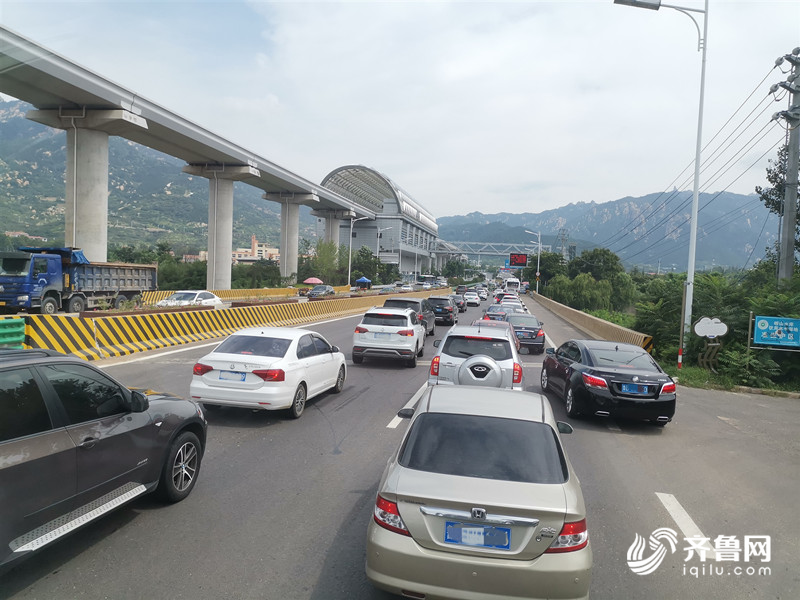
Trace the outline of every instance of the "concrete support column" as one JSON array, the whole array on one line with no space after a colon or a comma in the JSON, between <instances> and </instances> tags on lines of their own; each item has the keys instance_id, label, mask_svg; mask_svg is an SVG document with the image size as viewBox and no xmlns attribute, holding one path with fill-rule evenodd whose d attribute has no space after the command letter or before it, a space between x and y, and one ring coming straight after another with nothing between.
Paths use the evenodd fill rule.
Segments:
<instances>
[{"instance_id":1,"label":"concrete support column","mask_svg":"<svg viewBox=\"0 0 800 600\"><path fill-rule=\"evenodd\" d=\"M340 242L340 227L342 220L331 216L326 218L325 223L325 232L324 237L325 241L334 243L337 249L338 249Z\"/></svg>"},{"instance_id":2,"label":"concrete support column","mask_svg":"<svg viewBox=\"0 0 800 600\"><path fill-rule=\"evenodd\" d=\"M298 266L299 224L299 204L288 199L281 201L281 227L280 250L280 273L282 277L296 277Z\"/></svg>"},{"instance_id":3,"label":"concrete support column","mask_svg":"<svg viewBox=\"0 0 800 600\"><path fill-rule=\"evenodd\" d=\"M234 181L221 177L211 177L209 181L208 253L207 272L207 289L214 290L226 290L231 289L233 206L233 195Z\"/></svg>"},{"instance_id":4,"label":"concrete support column","mask_svg":"<svg viewBox=\"0 0 800 600\"><path fill-rule=\"evenodd\" d=\"M107 257L108 173L109 166L108 149L108 134L103 131L70 127L67 131L66 195L65 216L65 246L82 248L85 255L91 262L105 262Z\"/></svg>"}]
</instances>

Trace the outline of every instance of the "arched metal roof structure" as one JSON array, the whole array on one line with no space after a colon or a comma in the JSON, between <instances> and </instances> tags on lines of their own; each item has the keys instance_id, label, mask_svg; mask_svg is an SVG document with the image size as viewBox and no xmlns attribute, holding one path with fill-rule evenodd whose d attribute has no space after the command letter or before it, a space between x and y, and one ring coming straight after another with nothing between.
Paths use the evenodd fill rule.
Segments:
<instances>
[{"instance_id":1,"label":"arched metal roof structure","mask_svg":"<svg viewBox=\"0 0 800 600\"><path fill-rule=\"evenodd\" d=\"M439 232L434 216L424 208L407 193L384 174L363 165L347 165L334 170L323 179L322 186L348 199L369 211L373 211L379 216L401 215L435 235Z\"/></svg>"}]
</instances>

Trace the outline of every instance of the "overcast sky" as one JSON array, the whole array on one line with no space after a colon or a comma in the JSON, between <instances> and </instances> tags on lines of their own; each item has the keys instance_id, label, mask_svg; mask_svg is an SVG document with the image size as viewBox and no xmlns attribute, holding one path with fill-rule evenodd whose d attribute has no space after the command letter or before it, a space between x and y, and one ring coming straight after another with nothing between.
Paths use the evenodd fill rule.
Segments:
<instances>
[{"instance_id":1,"label":"overcast sky","mask_svg":"<svg viewBox=\"0 0 800 600\"><path fill-rule=\"evenodd\" d=\"M701 66L697 29L686 15L663 7L659 12L616 5L610 0L411 2L115 1L52 2L0 0L0 24L317 184L333 169L348 164L364 164L390 177L437 217L473 212L538 212L576 202L604 202L671 189L690 189L696 137ZM728 149L703 174L701 190L752 193L755 185L763 185L767 158L774 158L786 131L770 116L788 106L785 92L769 95L770 86L787 78L774 61L800 45L800 0L710 0L703 141L708 142L741 106L739 113L711 145ZM703 1L676 0L672 4L703 10Z\"/></svg>"}]
</instances>

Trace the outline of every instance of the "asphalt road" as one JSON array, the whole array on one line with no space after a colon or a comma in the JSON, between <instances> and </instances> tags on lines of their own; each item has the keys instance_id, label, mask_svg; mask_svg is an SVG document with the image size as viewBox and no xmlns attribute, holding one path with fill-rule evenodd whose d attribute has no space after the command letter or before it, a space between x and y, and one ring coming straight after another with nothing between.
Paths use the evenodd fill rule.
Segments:
<instances>
[{"instance_id":1,"label":"asphalt road","mask_svg":"<svg viewBox=\"0 0 800 600\"><path fill-rule=\"evenodd\" d=\"M309 402L305 414L297 422L280 413L228 409L209 413L209 441L197 486L187 500L167 507L150 498L139 499L25 561L0 579L0 598L31 599L213 599L224 598L341 600L390 598L371 587L363 572L366 530L384 463L399 443L406 425L393 417L424 385L434 348L430 337L416 370L388 361L368 361L356 366L349 361L356 316L310 326L341 347L348 358L349 374L342 394L326 394ZM800 598L799 529L795 506L800 495L800 443L795 429L800 421L800 400L679 387L676 419L662 429L648 424L597 419L568 420L561 399L549 396L558 419L571 421L576 433L563 437L567 451L582 484L594 557L591 598L658 599L690 598L719 599ZM122 383L187 395L192 365L214 345L200 344L100 364ZM679 539L674 553L668 549L661 565L650 575L636 575L628 566L626 553L639 533L646 542L659 527L673 529ZM583 335L530 299L524 300L545 324L549 347ZM526 390L540 392L541 355L523 355ZM770 556L744 556L746 536L770 536ZM706 562L688 553L685 538L697 534L709 538ZM481 315L475 307L460 315L461 325ZM726 545L730 553L718 557L713 551ZM436 338L443 336L445 326L438 326Z\"/></svg>"}]
</instances>

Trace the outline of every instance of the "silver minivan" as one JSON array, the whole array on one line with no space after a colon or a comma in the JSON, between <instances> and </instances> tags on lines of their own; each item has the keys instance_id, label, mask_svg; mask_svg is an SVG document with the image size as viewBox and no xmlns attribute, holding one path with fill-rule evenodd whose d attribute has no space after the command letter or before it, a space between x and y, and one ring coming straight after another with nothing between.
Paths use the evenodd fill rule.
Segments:
<instances>
[{"instance_id":1,"label":"silver minivan","mask_svg":"<svg viewBox=\"0 0 800 600\"><path fill-rule=\"evenodd\" d=\"M471 385L524 390L522 362L516 348L516 343L510 330L476 326L454 326L447 333L443 339L434 341L434 345L438 350L431 363L428 381L429 385Z\"/></svg>"}]
</instances>

